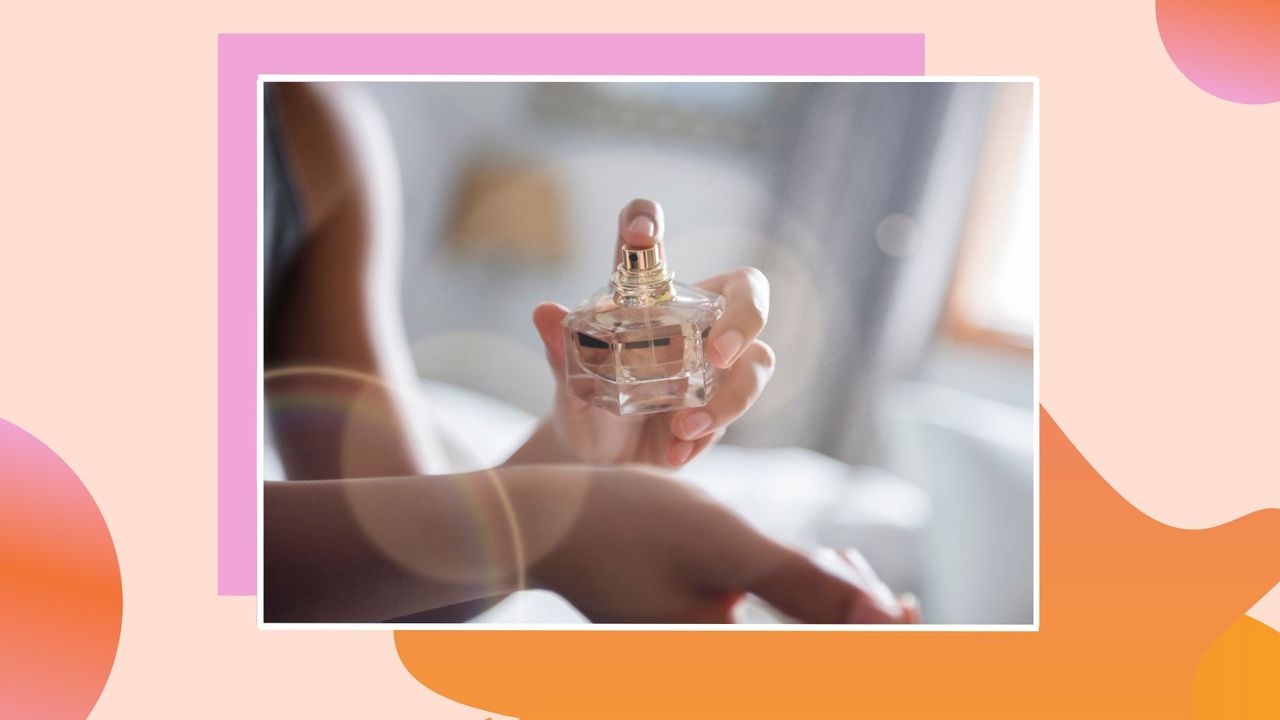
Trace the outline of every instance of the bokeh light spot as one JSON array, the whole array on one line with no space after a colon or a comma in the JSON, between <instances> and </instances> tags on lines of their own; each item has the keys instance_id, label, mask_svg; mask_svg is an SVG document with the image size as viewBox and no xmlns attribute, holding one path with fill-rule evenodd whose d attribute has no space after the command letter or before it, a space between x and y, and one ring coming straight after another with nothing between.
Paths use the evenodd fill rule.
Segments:
<instances>
[{"instance_id":1,"label":"bokeh light spot","mask_svg":"<svg viewBox=\"0 0 1280 720\"><path fill-rule=\"evenodd\" d=\"M880 250L889 256L899 258L905 257L911 254L919 244L919 234L915 221L907 215L894 213L886 216L878 224L875 233L876 243Z\"/></svg>"}]
</instances>

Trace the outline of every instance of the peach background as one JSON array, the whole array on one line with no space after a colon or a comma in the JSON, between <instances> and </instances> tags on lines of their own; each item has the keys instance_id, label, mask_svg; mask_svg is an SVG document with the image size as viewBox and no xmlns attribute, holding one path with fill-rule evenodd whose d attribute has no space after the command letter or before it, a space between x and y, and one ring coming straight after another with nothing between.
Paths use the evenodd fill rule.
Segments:
<instances>
[{"instance_id":1,"label":"peach background","mask_svg":"<svg viewBox=\"0 0 1280 720\"><path fill-rule=\"evenodd\" d=\"M28 4L15 11L0 61L26 72L11 74L0 130L0 196L5 199L0 301L6 309L0 413L53 447L87 485L111 530L120 562L125 599L120 649L96 715L131 718L143 707L333 715L370 711L439 717L445 701L422 690L399 666L389 634L256 631L253 599L215 597L215 77L217 31L722 31L925 32L929 74L1029 74L1042 78L1042 401L1094 467L1129 500L1162 522L1200 528L1231 520L1259 503L1280 505L1269 410L1280 398L1280 342L1270 328L1280 289L1271 279L1280 257L1274 220L1275 189L1280 185L1280 104L1243 107L1201 92L1178 72L1161 45L1151 3L865 2L840 5L804 0L749 13L738 3L655 2L610 10L589 2L515 6L502 12L481 6L369 1L357 6L227 1L212 9L139 1L69 9ZM1241 567L1255 596L1216 599L1238 616L1268 585ZM1038 681L1013 675L1003 691L1031 707ZM1266 526L1263 520L1248 518L1227 536ZM831 698L810 682L815 711ZM1055 621L1054 606L1041 610L1046 628ZM1149 610L1143 601L1123 609L1139 615ZM1101 603L1084 591L1073 601ZM978 641L996 649L1010 639Z\"/></svg>"}]
</instances>

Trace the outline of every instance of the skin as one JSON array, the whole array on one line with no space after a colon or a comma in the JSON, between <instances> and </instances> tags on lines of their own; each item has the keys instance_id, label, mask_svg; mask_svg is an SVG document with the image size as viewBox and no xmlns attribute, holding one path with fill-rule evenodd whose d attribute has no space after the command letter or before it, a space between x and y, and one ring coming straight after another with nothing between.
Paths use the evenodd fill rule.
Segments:
<instances>
[{"instance_id":1,"label":"skin","mask_svg":"<svg viewBox=\"0 0 1280 720\"><path fill-rule=\"evenodd\" d=\"M410 441L410 437L429 437L431 433L412 427L404 396L394 389L413 385L415 374L404 335L398 301L400 240L398 188L394 180L394 155L384 132L360 132L365 127L381 129L374 108L361 96L340 85L285 83L276 86L286 152L302 206L305 242L273 311L275 320L264 348L267 371L313 367L340 369L341 373L310 372L271 378L265 388L268 400L320 396L343 412L270 415L282 462L290 479L304 479L419 474L435 470L427 461L427 448Z\"/></svg>"},{"instance_id":2,"label":"skin","mask_svg":"<svg viewBox=\"0 0 1280 720\"><path fill-rule=\"evenodd\" d=\"M418 425L407 405L416 381L398 309L399 187L389 140L372 106L348 85L289 84L278 88L286 152L302 197L306 243L282 293L267 350L269 408L293 397L324 397L323 412L272 411L269 418L288 476L309 482L270 482L264 489L264 607L270 622L420 620L461 622L513 590L531 587L553 590L597 622L728 622L734 602L751 592L802 622L916 622L915 604L886 601L874 574L858 565L847 579L824 571L800 553L768 539L721 505L662 472L702 453L753 402L773 371L773 352L756 338L767 317L768 289L762 273L745 267L702 284L726 297L726 312L709 337L713 362L727 374L709 407L627 420L587 407L560 389L553 408L526 443L503 466L479 473L451 473L433 464L449 441L449 428ZM619 237L634 246L662 242L662 211L656 203L636 199L619 214ZM544 302L533 314L554 374L563 367L557 327L565 308ZM710 422L694 422L704 410Z\"/></svg>"}]
</instances>

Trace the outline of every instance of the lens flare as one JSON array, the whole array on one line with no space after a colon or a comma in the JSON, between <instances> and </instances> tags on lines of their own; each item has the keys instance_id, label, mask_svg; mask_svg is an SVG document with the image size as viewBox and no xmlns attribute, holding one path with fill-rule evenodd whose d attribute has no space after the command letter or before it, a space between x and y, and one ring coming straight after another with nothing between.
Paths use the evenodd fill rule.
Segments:
<instances>
[{"instance_id":1,"label":"lens flare","mask_svg":"<svg viewBox=\"0 0 1280 720\"><path fill-rule=\"evenodd\" d=\"M390 560L415 573L454 583L485 586L490 596L510 591L513 577L515 589L527 588L527 565L530 559L519 519L500 469L491 469L461 475L424 476L422 481L438 483L438 487L450 490L445 501L458 519L457 542L445 553L429 554L407 549L397 531L378 522L386 507L377 495L363 492L364 486L357 482L346 485L347 506L370 542ZM264 387L278 386L265 394L267 415L278 424L304 424L317 419L341 419L347 428L362 426L359 435L367 441L372 427L388 433L402 432L398 420L359 401L362 394L372 390L395 399L398 406L424 410L439 427L448 426L420 392L391 385L377 375L341 367L310 365L275 368L263 374ZM354 449L346 431L338 449L345 459ZM336 380L347 385L335 388L325 382ZM317 448L316 452L331 452L334 448ZM352 463L342 460L339 466L345 469ZM287 380L295 381L282 388L278 387Z\"/></svg>"}]
</instances>

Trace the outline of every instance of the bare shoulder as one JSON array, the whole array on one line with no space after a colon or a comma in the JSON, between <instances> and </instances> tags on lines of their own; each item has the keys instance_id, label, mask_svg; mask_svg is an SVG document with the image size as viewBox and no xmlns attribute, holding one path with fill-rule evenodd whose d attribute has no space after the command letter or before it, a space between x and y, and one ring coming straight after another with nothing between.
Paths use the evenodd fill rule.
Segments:
<instances>
[{"instance_id":1,"label":"bare shoulder","mask_svg":"<svg viewBox=\"0 0 1280 720\"><path fill-rule=\"evenodd\" d=\"M308 227L321 225L345 204L376 200L380 188L396 170L388 128L375 102L363 87L352 83L328 82L324 83L282 82L272 84L269 89L278 107L286 154L301 194Z\"/></svg>"}]
</instances>

